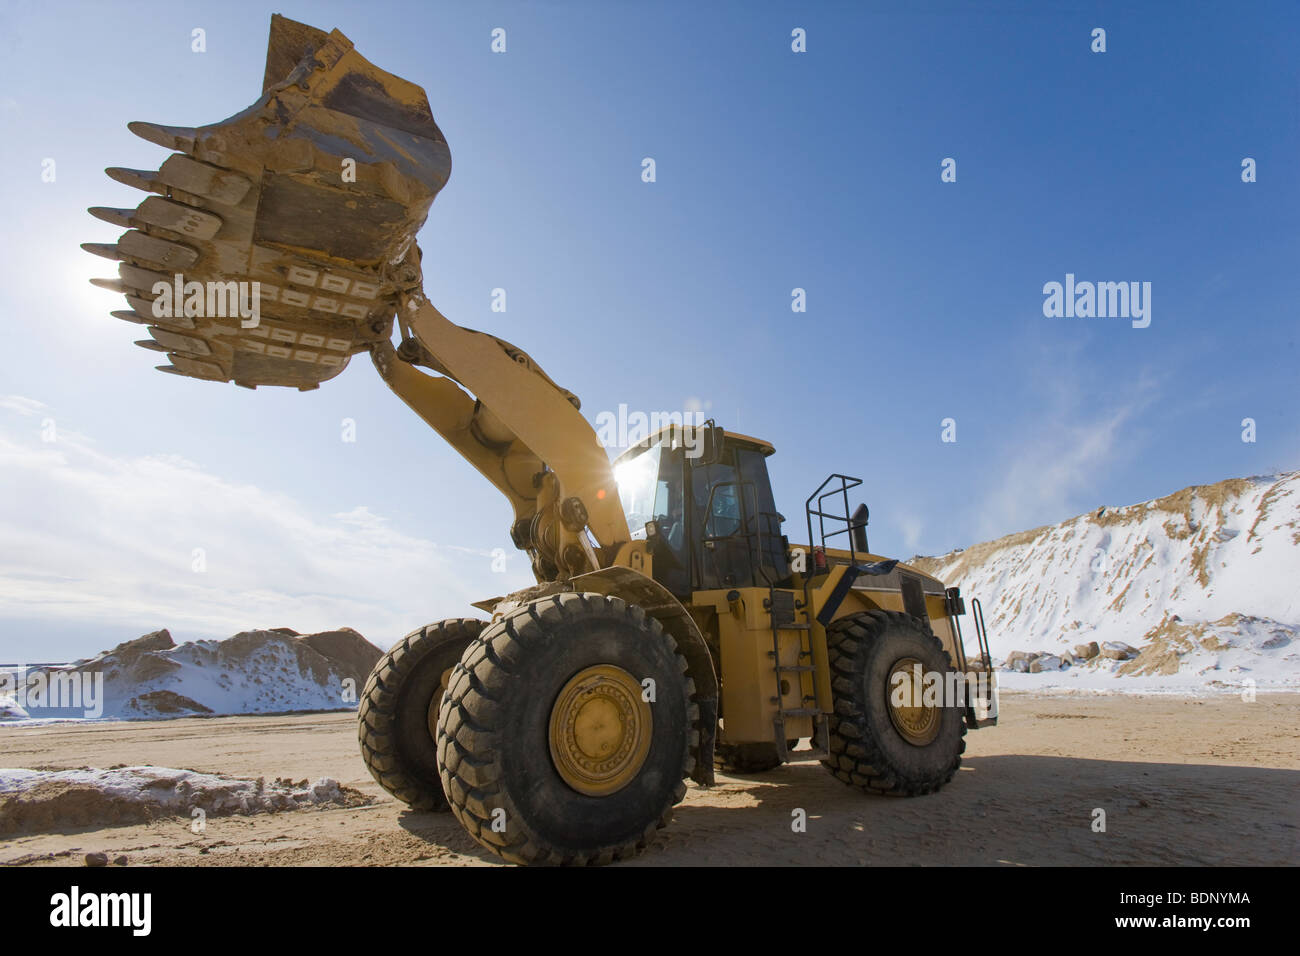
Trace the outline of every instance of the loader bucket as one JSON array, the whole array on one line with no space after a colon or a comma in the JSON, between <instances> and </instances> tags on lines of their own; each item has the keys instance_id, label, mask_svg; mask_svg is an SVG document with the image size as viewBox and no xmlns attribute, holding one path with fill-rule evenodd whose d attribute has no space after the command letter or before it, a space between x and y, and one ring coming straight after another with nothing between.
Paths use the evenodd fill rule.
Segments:
<instances>
[{"instance_id":1,"label":"loader bucket","mask_svg":"<svg viewBox=\"0 0 1300 956\"><path fill-rule=\"evenodd\" d=\"M274 14L271 25L262 95L252 106L217 124L195 128L130 123L132 132L174 152L154 171L108 168L109 177L151 194L136 209L91 208L93 216L128 229L115 244L83 244L87 251L118 261L118 279L91 281L125 295L130 308L112 315L145 326L151 338L136 344L167 353L170 363L159 370L205 380L312 388L340 373L352 355L390 337L398 295L422 285L416 235L450 172L450 152L421 88L376 68L357 53L343 33L322 31Z\"/></svg>"}]
</instances>

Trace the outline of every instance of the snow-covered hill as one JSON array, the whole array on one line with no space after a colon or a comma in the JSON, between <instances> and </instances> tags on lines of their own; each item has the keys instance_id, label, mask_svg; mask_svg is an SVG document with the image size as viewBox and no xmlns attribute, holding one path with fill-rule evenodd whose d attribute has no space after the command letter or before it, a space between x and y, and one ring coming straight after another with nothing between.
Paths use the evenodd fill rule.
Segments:
<instances>
[{"instance_id":1,"label":"snow-covered hill","mask_svg":"<svg viewBox=\"0 0 1300 956\"><path fill-rule=\"evenodd\" d=\"M344 629L301 636L289 629L248 631L224 640L205 640L176 645L166 629L122 644L91 659L67 665L29 668L0 682L0 720L80 718L149 718L207 714L238 714L354 708L365 681L382 653L354 630Z\"/></svg>"},{"instance_id":2,"label":"snow-covered hill","mask_svg":"<svg viewBox=\"0 0 1300 956\"><path fill-rule=\"evenodd\" d=\"M1097 659L1039 673L1004 672L999 679L1007 687L1080 687L1136 690L1246 687L1249 679L1259 688L1300 687L1300 472L1190 487L1166 497L1126 507L1102 508L1056 525L1033 529L937 557L912 559L919 568L983 601L994 658L1002 662L1013 650L1060 655L1090 642L1125 642L1142 652L1135 660Z\"/></svg>"}]
</instances>

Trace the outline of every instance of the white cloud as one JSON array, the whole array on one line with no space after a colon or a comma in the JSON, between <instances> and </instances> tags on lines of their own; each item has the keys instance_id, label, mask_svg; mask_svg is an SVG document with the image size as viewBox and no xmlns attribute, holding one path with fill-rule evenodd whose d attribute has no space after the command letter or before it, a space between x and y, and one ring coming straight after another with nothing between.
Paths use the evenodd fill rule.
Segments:
<instances>
[{"instance_id":1,"label":"white cloud","mask_svg":"<svg viewBox=\"0 0 1300 956\"><path fill-rule=\"evenodd\" d=\"M1071 516L1073 496L1096 485L1099 476L1114 457L1119 428L1130 416L1130 410L1119 409L1098 420L1074 426L1046 425L1031 429L1036 437L1024 445L1003 471L999 485L986 501L981 513L981 533L984 538L993 538Z\"/></svg>"},{"instance_id":2,"label":"white cloud","mask_svg":"<svg viewBox=\"0 0 1300 956\"><path fill-rule=\"evenodd\" d=\"M43 403L33 399L15 395L0 395L0 409L10 410L26 416L34 414L48 407Z\"/></svg>"},{"instance_id":3,"label":"white cloud","mask_svg":"<svg viewBox=\"0 0 1300 956\"><path fill-rule=\"evenodd\" d=\"M920 544L925 523L916 514L898 512L892 516L894 523L898 529L905 549L914 554Z\"/></svg>"},{"instance_id":4,"label":"white cloud","mask_svg":"<svg viewBox=\"0 0 1300 956\"><path fill-rule=\"evenodd\" d=\"M290 626L302 632L351 625L378 645L387 646L412 628L442 617L472 614L471 602L531 583L524 560L510 561L510 575L493 574L489 550L443 546L398 529L364 504L334 515L314 515L290 495L227 480L177 456L116 457L97 450L86 437L61 431L49 444L21 418L43 404L9 398L0 403L0 464L5 489L0 498L0 618L135 627L142 633L164 626L186 638L229 635L251 627ZM40 635L30 635L26 649L5 638L2 656L32 654ZM57 656L57 650L41 647L41 657ZM207 570L194 571L200 553Z\"/></svg>"},{"instance_id":5,"label":"white cloud","mask_svg":"<svg viewBox=\"0 0 1300 956\"><path fill-rule=\"evenodd\" d=\"M1113 396L1109 402L1097 399L1095 390L1084 386L1060 364L1039 380L1042 408L1016 425L1012 438L1016 443L997 457L1007 463L998 471L998 483L980 507L978 529L981 539L989 539L1066 519L1094 505L1090 493L1102 485L1112 467L1127 453L1134 440L1132 428L1124 429L1153 401L1156 381L1143 377L1123 394Z\"/></svg>"}]
</instances>

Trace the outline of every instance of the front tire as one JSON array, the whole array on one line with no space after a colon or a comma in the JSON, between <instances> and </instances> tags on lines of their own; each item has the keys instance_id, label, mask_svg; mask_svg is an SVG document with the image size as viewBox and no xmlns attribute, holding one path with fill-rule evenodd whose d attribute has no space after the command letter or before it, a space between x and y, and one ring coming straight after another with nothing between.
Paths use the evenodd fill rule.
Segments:
<instances>
[{"instance_id":1,"label":"front tire","mask_svg":"<svg viewBox=\"0 0 1300 956\"><path fill-rule=\"evenodd\" d=\"M509 861L527 864L601 864L634 856L671 819L672 807L686 795L685 779L694 769L699 713L685 659L657 621L617 597L566 592L533 601L492 624L466 653L451 678L438 721L438 748L444 788L454 814L480 844Z\"/></svg>"},{"instance_id":2,"label":"front tire","mask_svg":"<svg viewBox=\"0 0 1300 956\"><path fill-rule=\"evenodd\" d=\"M372 671L362 695L358 715L358 734L362 757L372 776L387 792L414 809L439 811L448 810L437 763L436 720L445 687L444 679L457 664L467 647L476 640L487 622L471 619L452 619L436 622L409 634L383 656Z\"/></svg>"},{"instance_id":3,"label":"front tire","mask_svg":"<svg viewBox=\"0 0 1300 956\"><path fill-rule=\"evenodd\" d=\"M821 762L839 780L873 795L916 796L934 792L951 780L960 764L966 727L959 702L941 698L937 707L891 705L892 676L898 672L911 673L918 664L922 673L947 675L954 669L940 641L913 618L901 613L875 610L852 614L833 622L827 629L834 709L829 721L829 757Z\"/></svg>"}]
</instances>

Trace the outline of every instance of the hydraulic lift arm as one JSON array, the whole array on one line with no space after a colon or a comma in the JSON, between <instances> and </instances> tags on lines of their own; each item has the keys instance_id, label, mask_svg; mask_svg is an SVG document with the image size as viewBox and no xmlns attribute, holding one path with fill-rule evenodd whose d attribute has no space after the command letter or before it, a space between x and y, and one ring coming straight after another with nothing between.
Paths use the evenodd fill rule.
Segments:
<instances>
[{"instance_id":1,"label":"hydraulic lift arm","mask_svg":"<svg viewBox=\"0 0 1300 956\"><path fill-rule=\"evenodd\" d=\"M397 317L405 339L397 350L387 340L371 345L373 363L390 388L506 496L515 512L511 533L516 546L529 552L538 581L560 580L611 565L619 547L631 539L606 451L580 410L577 397L557 386L527 354L492 335L456 326L418 292L402 296ZM427 366L440 375L428 375L415 365Z\"/></svg>"}]
</instances>

